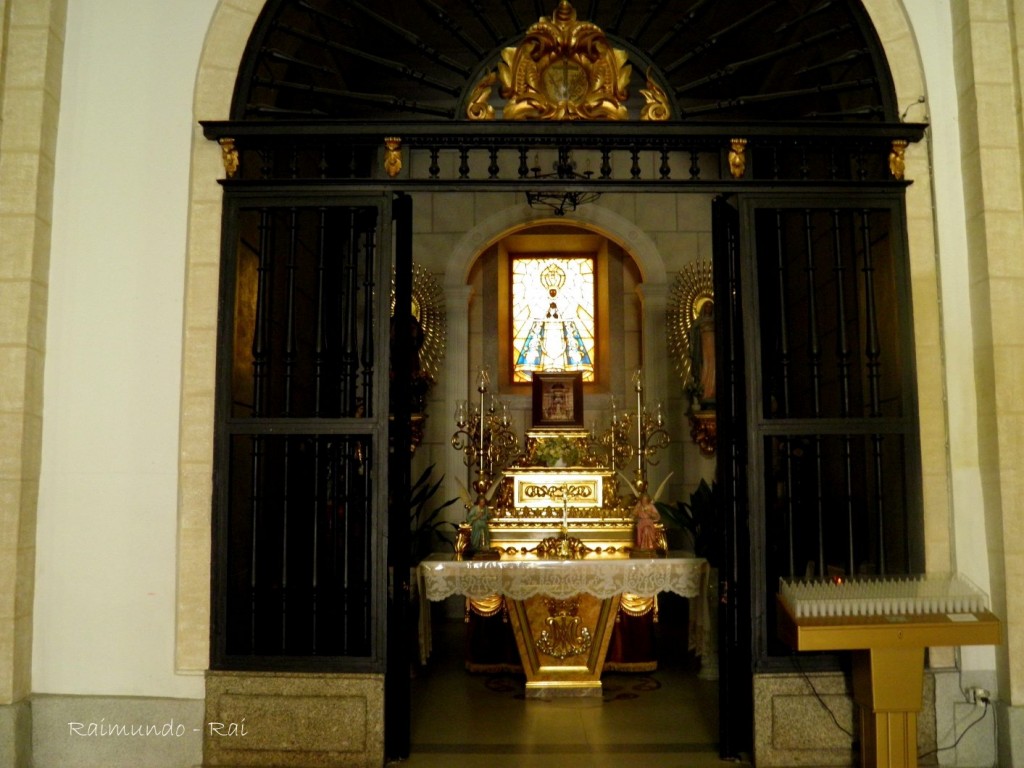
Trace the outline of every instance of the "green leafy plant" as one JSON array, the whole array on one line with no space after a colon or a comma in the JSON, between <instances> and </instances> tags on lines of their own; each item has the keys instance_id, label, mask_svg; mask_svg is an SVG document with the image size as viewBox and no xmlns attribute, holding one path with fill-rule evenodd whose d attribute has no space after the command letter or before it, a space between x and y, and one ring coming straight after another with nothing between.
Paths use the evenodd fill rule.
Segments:
<instances>
[{"instance_id":1,"label":"green leafy plant","mask_svg":"<svg viewBox=\"0 0 1024 768\"><path fill-rule=\"evenodd\" d=\"M663 519L689 532L693 540L694 552L696 556L706 558L712 566L717 566L718 545L721 529L720 517L717 507L717 492L714 482L710 485L702 479L695 491L691 493L689 502L679 501L674 504L656 502L656 506Z\"/></svg>"},{"instance_id":2,"label":"green leafy plant","mask_svg":"<svg viewBox=\"0 0 1024 768\"><path fill-rule=\"evenodd\" d=\"M434 551L434 545L439 542L451 546L452 542L445 534L445 529L457 526L441 518L442 511L457 502L459 497L454 497L429 510L431 501L444 481L444 475L434 483L430 478L436 465L430 464L410 488L410 539L412 560L416 563Z\"/></svg>"},{"instance_id":3,"label":"green leafy plant","mask_svg":"<svg viewBox=\"0 0 1024 768\"><path fill-rule=\"evenodd\" d=\"M560 459L565 466L576 466L580 459L580 450L578 445L575 441L565 437L550 437L538 440L534 453L534 460L546 466L555 466Z\"/></svg>"}]
</instances>

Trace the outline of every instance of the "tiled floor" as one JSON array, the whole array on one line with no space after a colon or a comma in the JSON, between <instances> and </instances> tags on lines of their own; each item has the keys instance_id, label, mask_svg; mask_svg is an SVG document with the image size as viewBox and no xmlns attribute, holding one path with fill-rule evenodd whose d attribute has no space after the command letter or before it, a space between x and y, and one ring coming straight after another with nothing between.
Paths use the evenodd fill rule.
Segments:
<instances>
[{"instance_id":1,"label":"tiled floor","mask_svg":"<svg viewBox=\"0 0 1024 768\"><path fill-rule=\"evenodd\" d=\"M448 620L434 625L434 650L430 662L413 680L412 746L410 758L400 764L412 768L457 768L464 766L552 768L634 766L646 768L697 768L745 765L719 760L717 748L718 726L717 683L697 679L698 665L691 656L661 658L658 671L648 674L605 674L603 699L525 700L522 676L470 675L462 668L462 622ZM677 632L664 620L662 633Z\"/></svg>"}]
</instances>

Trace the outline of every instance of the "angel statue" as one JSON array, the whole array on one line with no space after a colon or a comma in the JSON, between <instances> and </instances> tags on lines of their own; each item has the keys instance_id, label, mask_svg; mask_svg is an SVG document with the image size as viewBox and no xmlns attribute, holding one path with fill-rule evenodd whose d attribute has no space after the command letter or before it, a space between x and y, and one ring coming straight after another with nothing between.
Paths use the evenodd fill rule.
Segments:
<instances>
[{"instance_id":1,"label":"angel statue","mask_svg":"<svg viewBox=\"0 0 1024 768\"><path fill-rule=\"evenodd\" d=\"M658 541L658 533L656 525L660 520L660 515L655 505L646 493L642 493L637 501L634 512L635 522L635 543L638 550L645 551L656 550Z\"/></svg>"},{"instance_id":2,"label":"angel statue","mask_svg":"<svg viewBox=\"0 0 1024 768\"><path fill-rule=\"evenodd\" d=\"M465 486L460 483L460 494L467 510L466 522L470 529L470 547L473 552L479 552L489 549L491 544L489 523L490 515L489 503L500 483L502 476L498 476L484 495L479 493L474 501Z\"/></svg>"},{"instance_id":3,"label":"angel statue","mask_svg":"<svg viewBox=\"0 0 1024 768\"><path fill-rule=\"evenodd\" d=\"M480 497L470 508L467 519L471 527L471 534L470 541L473 551L480 551L490 547L490 532L488 523L490 516L488 508L484 499Z\"/></svg>"},{"instance_id":4,"label":"angel statue","mask_svg":"<svg viewBox=\"0 0 1024 768\"><path fill-rule=\"evenodd\" d=\"M655 504L672 476L672 472L662 481L652 499L645 491L640 491L622 472L618 473L627 483L637 499L634 508L634 540L635 550L639 552L653 552L663 545L663 538L659 529L660 515Z\"/></svg>"}]
</instances>

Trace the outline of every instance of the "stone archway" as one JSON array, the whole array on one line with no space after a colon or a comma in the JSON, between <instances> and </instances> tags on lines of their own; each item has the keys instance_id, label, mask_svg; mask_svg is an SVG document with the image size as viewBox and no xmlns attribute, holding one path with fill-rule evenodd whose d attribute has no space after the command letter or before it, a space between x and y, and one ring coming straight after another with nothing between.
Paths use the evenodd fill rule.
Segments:
<instances>
[{"instance_id":1,"label":"stone archway","mask_svg":"<svg viewBox=\"0 0 1024 768\"><path fill-rule=\"evenodd\" d=\"M493 244L506 237L539 224L563 224L599 234L623 248L639 268L643 281L641 298L643 327L652 328L664 321L668 291L665 262L655 242L633 221L608 208L596 204L578 208L570 218L554 218L541 214L525 205L504 207L464 233L453 248L443 280L447 300L448 344L450 349L467 349L469 342L469 306L471 291L467 278L476 260ZM667 401L670 371L664 355L655 352L657 334L644 334L643 360L648 361L647 374L653 400ZM466 382L470 381L468 356L461 356L446 362L446 383L442 413L452 413L457 402L465 398ZM448 477L459 477L464 470L460 456L449 451L444 460Z\"/></svg>"},{"instance_id":2,"label":"stone archway","mask_svg":"<svg viewBox=\"0 0 1024 768\"><path fill-rule=\"evenodd\" d=\"M210 535L213 462L212 446L221 216L221 190L213 181L224 176L219 148L206 140L197 122L194 131L191 173L196 182L190 195L179 460L178 591L175 656L178 671L203 671L209 666L210 606ZM922 387L942 380L941 349L938 340L938 277L933 260L913 256L933 253L931 178L927 160L929 136L922 143L907 150L907 177L916 180L907 194L908 219L917 224L910 229L919 376ZM257 21L265 0L222 0L215 12L199 66L193 116L198 119L227 119L240 61L251 29ZM900 104L913 103L923 92L923 78L912 31L899 0L865 0L864 4L880 33L893 73ZM926 539L948 543L946 494L931 494L925 504ZM579 220L614 237L643 240L640 233L603 214L583 212ZM482 229L469 232L461 244L457 263L470 263L488 236L502 231L497 218ZM943 401L929 392L921 395L921 424L944 425ZM657 259L636 255L652 287L657 285ZM512 223L522 220L522 210L516 208ZM664 306L665 295L648 297Z\"/></svg>"},{"instance_id":3,"label":"stone archway","mask_svg":"<svg viewBox=\"0 0 1024 768\"><path fill-rule=\"evenodd\" d=\"M202 670L208 667L210 611L209 583L214 381L216 350L216 314L221 218L221 191L212 181L224 175L219 148L203 137L198 119L228 119L238 69L247 41L267 0L222 0L214 13L198 69L195 94L191 177L196 180L190 197L179 462L179 540L176 663L178 670ZM877 30L891 67L900 105L915 102L924 92L924 81L913 33L900 0L864 0L864 5ZM927 159L930 139L927 135L922 142L907 149L907 176L916 180L907 193L908 218L914 221L932 221L931 181ZM920 381L941 381L941 355L937 342L937 316L929 312L925 322L917 322ZM932 261L912 257L916 307L937 307L937 278ZM945 537L946 508L934 509L935 501L925 506L927 536ZM914 227L910 234L911 254L935 252L931 227ZM922 396L922 423L943 423L940 401Z\"/></svg>"}]
</instances>

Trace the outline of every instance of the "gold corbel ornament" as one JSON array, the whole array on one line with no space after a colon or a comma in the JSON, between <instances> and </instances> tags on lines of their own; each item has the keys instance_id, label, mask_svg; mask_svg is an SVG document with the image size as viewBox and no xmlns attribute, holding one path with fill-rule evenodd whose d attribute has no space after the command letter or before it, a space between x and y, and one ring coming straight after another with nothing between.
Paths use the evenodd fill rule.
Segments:
<instances>
[{"instance_id":1,"label":"gold corbel ornament","mask_svg":"<svg viewBox=\"0 0 1024 768\"><path fill-rule=\"evenodd\" d=\"M894 139L892 142L892 148L889 157L889 169L894 179L898 181L903 180L905 172L905 152L908 145L908 141L904 139Z\"/></svg>"},{"instance_id":2,"label":"gold corbel ornament","mask_svg":"<svg viewBox=\"0 0 1024 768\"><path fill-rule=\"evenodd\" d=\"M729 166L731 176L735 179L739 179L744 176L746 168L746 163L745 148L747 144L747 140L743 138L733 138L731 141L731 148L729 152Z\"/></svg>"},{"instance_id":3,"label":"gold corbel ornament","mask_svg":"<svg viewBox=\"0 0 1024 768\"><path fill-rule=\"evenodd\" d=\"M384 140L386 151L384 161L384 168L387 174L391 178L396 177L400 172L402 168L401 141L400 137L386 137Z\"/></svg>"},{"instance_id":4,"label":"gold corbel ornament","mask_svg":"<svg viewBox=\"0 0 1024 768\"><path fill-rule=\"evenodd\" d=\"M227 178L233 178L237 172L239 165L239 155L233 138L227 137L223 137L217 142L221 145L222 159Z\"/></svg>"}]
</instances>

